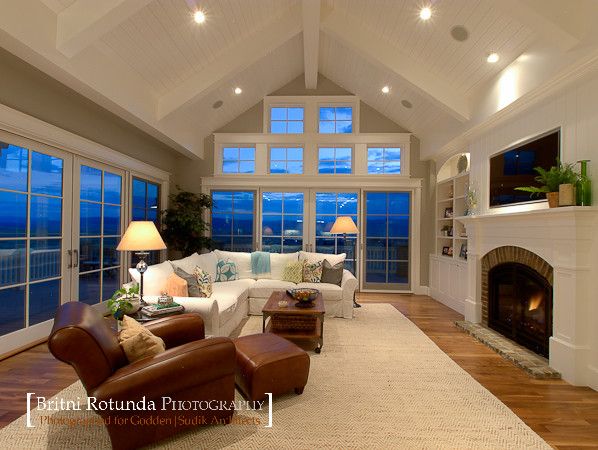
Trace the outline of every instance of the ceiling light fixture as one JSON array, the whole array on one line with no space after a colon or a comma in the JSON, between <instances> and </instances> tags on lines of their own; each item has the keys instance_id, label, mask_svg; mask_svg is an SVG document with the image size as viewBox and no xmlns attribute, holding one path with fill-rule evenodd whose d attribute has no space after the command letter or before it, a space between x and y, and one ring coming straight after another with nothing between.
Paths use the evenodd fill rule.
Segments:
<instances>
[{"instance_id":1,"label":"ceiling light fixture","mask_svg":"<svg viewBox=\"0 0 598 450\"><path fill-rule=\"evenodd\" d=\"M487 62L490 63L496 63L499 59L499 55L496 53L490 53L487 57Z\"/></svg>"},{"instance_id":2,"label":"ceiling light fixture","mask_svg":"<svg viewBox=\"0 0 598 450\"><path fill-rule=\"evenodd\" d=\"M194 21L199 24L205 22L206 18L204 11L198 10L194 13Z\"/></svg>"},{"instance_id":3,"label":"ceiling light fixture","mask_svg":"<svg viewBox=\"0 0 598 450\"><path fill-rule=\"evenodd\" d=\"M419 15L420 19L426 21L430 19L432 14L432 11L430 7L423 7L420 11Z\"/></svg>"},{"instance_id":4,"label":"ceiling light fixture","mask_svg":"<svg viewBox=\"0 0 598 450\"><path fill-rule=\"evenodd\" d=\"M389 86L386 85L381 89L382 93L387 94L391 91L390 90Z\"/></svg>"},{"instance_id":5,"label":"ceiling light fixture","mask_svg":"<svg viewBox=\"0 0 598 450\"><path fill-rule=\"evenodd\" d=\"M239 87L235 87L234 92L237 96L238 95L242 93L242 89Z\"/></svg>"}]
</instances>

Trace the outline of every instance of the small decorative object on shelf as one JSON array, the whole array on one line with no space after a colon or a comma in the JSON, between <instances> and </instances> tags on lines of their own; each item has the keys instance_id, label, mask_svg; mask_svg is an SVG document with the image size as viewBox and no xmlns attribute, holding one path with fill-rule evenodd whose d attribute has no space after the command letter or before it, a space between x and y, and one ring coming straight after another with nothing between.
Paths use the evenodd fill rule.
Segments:
<instances>
[{"instance_id":1,"label":"small decorative object on shelf","mask_svg":"<svg viewBox=\"0 0 598 450\"><path fill-rule=\"evenodd\" d=\"M453 256L453 248L450 246L444 246L442 250L442 255L447 256Z\"/></svg>"},{"instance_id":2,"label":"small decorative object on shelf","mask_svg":"<svg viewBox=\"0 0 598 450\"><path fill-rule=\"evenodd\" d=\"M590 179L587 174L587 164L591 160L582 160L577 162L579 162L581 166L581 172L576 185L576 204L579 206L592 206L592 184Z\"/></svg>"},{"instance_id":3,"label":"small decorative object on shelf","mask_svg":"<svg viewBox=\"0 0 598 450\"><path fill-rule=\"evenodd\" d=\"M460 258L465 259L466 261L467 257L467 243L463 243L462 245L461 243L460 255L459 253Z\"/></svg>"},{"instance_id":4,"label":"small decorative object on shelf","mask_svg":"<svg viewBox=\"0 0 598 450\"><path fill-rule=\"evenodd\" d=\"M441 229L441 236L449 236L449 230L452 228L448 225L444 225Z\"/></svg>"},{"instance_id":5,"label":"small decorative object on shelf","mask_svg":"<svg viewBox=\"0 0 598 450\"><path fill-rule=\"evenodd\" d=\"M132 314L138 311L140 307L139 289L139 285L135 285L130 288L124 288L119 289L113 294L112 298L107 301L107 308L114 318L120 321L125 314Z\"/></svg>"},{"instance_id":6,"label":"small decorative object on shelf","mask_svg":"<svg viewBox=\"0 0 598 450\"><path fill-rule=\"evenodd\" d=\"M559 196L560 186L568 184L574 185L577 182L578 174L574 172L572 164L564 163L557 159L557 165L551 167L548 171L541 167L535 167L534 169L539 175L534 179L540 186L515 187L515 190L530 192L530 199L541 194L545 194L550 208L561 206L568 206L571 199L567 198L561 203ZM564 191L569 190L565 187ZM574 204L572 201L570 204Z\"/></svg>"},{"instance_id":7,"label":"small decorative object on shelf","mask_svg":"<svg viewBox=\"0 0 598 450\"><path fill-rule=\"evenodd\" d=\"M466 205L465 216L471 216L475 215L477 208L477 191L473 184L474 183L468 183L465 193L465 201Z\"/></svg>"},{"instance_id":8,"label":"small decorative object on shelf","mask_svg":"<svg viewBox=\"0 0 598 450\"><path fill-rule=\"evenodd\" d=\"M445 208L444 215L445 218L452 218L453 216L453 208L451 207L447 207L449 208Z\"/></svg>"},{"instance_id":9,"label":"small decorative object on shelf","mask_svg":"<svg viewBox=\"0 0 598 450\"><path fill-rule=\"evenodd\" d=\"M168 295L167 292L162 292L162 293L158 298L158 305L169 305L173 303L173 297Z\"/></svg>"},{"instance_id":10,"label":"small decorative object on shelf","mask_svg":"<svg viewBox=\"0 0 598 450\"><path fill-rule=\"evenodd\" d=\"M459 158L457 162L457 167L459 175L460 174L465 172L468 168L468 159L466 154L462 154Z\"/></svg>"}]
</instances>

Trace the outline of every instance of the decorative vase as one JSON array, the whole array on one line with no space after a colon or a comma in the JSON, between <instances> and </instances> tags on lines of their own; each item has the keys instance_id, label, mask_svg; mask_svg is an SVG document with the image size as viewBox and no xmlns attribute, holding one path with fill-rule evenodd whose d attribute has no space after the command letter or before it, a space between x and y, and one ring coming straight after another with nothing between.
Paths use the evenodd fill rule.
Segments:
<instances>
[{"instance_id":1,"label":"decorative vase","mask_svg":"<svg viewBox=\"0 0 598 450\"><path fill-rule=\"evenodd\" d=\"M458 173L460 174L465 172L467 169L468 165L468 161L467 156L464 154L459 157L457 164Z\"/></svg>"},{"instance_id":2,"label":"decorative vase","mask_svg":"<svg viewBox=\"0 0 598 450\"><path fill-rule=\"evenodd\" d=\"M555 208L559 206L559 192L549 192L545 194L550 208Z\"/></svg>"},{"instance_id":3,"label":"decorative vase","mask_svg":"<svg viewBox=\"0 0 598 450\"><path fill-rule=\"evenodd\" d=\"M559 198L558 202L559 206L572 206L576 204L575 187L572 183L568 183L559 185Z\"/></svg>"},{"instance_id":4,"label":"decorative vase","mask_svg":"<svg viewBox=\"0 0 598 450\"><path fill-rule=\"evenodd\" d=\"M590 160L582 160L578 161L581 165L581 173L579 179L576 184L576 204L579 206L591 206L592 202L592 186L590 178L587 175L587 164Z\"/></svg>"}]
</instances>

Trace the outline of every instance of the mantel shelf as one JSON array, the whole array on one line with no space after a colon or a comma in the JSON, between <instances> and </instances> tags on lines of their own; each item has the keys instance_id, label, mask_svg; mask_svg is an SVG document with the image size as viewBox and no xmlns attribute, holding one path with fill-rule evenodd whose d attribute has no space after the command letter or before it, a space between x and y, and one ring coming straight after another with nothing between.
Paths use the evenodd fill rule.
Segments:
<instances>
[{"instance_id":1,"label":"mantel shelf","mask_svg":"<svg viewBox=\"0 0 598 450\"><path fill-rule=\"evenodd\" d=\"M518 218L527 216L532 217L537 217L557 215L575 215L592 213L593 214L598 214L598 207L570 206L569 207L547 208L533 210L503 213L465 216L455 217L455 220L458 220L462 222L473 222L490 219L495 220L505 220L511 218Z\"/></svg>"}]
</instances>

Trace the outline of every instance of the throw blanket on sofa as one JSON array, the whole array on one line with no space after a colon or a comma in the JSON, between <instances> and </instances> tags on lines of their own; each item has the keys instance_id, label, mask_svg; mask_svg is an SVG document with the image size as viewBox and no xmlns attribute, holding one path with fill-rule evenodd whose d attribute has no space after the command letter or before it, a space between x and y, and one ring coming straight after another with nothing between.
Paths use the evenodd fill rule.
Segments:
<instances>
[{"instance_id":1,"label":"throw blanket on sofa","mask_svg":"<svg viewBox=\"0 0 598 450\"><path fill-rule=\"evenodd\" d=\"M251 253L251 260L252 274L257 275L271 272L270 257L269 252L263 252L257 251Z\"/></svg>"}]
</instances>

